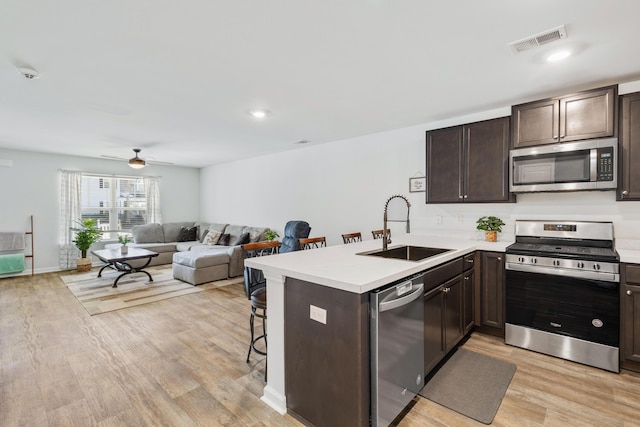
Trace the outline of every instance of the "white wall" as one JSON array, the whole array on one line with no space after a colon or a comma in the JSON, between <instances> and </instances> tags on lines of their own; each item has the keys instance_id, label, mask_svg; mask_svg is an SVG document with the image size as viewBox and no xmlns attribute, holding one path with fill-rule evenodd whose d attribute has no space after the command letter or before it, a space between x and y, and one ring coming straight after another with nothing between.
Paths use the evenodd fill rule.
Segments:
<instances>
[{"instance_id":1,"label":"white wall","mask_svg":"<svg viewBox=\"0 0 640 427\"><path fill-rule=\"evenodd\" d=\"M468 116L315 146L311 145L287 152L203 168L201 174L202 201L200 216L203 220L272 227L281 233L287 220L300 219L308 221L312 227L311 236L326 236L329 245L341 243L340 234L361 231L364 238L371 239L370 230L382 228L383 210L386 199L395 194L403 194L411 201L411 233L450 235L482 240L483 234L475 229L475 222L480 216L493 215L501 217L507 224L499 240L512 240L515 219L590 220L613 221L619 246L640 245L640 202L615 202L615 191L527 194L518 196L517 203L493 204L425 204L425 193L409 193L408 182L411 177L425 174L425 131L433 129L510 115L510 106ZM638 81L620 86L620 94L640 90ZM392 224L392 234L403 233L403 224ZM637 239L637 242L622 242L621 239Z\"/></svg>"},{"instance_id":2,"label":"white wall","mask_svg":"<svg viewBox=\"0 0 640 427\"><path fill-rule=\"evenodd\" d=\"M138 175L160 176L161 200L164 222L197 220L200 207L199 169L170 166L151 165L139 171L129 168L126 163L118 161L0 149L0 159L11 161L12 167L0 166L1 199L0 204L0 231L28 231L30 214L34 216L35 258L35 272L58 271L58 234L59 212L59 169L81 171L91 173L117 174L133 176ZM30 274L30 262L26 262Z\"/></svg>"}]
</instances>

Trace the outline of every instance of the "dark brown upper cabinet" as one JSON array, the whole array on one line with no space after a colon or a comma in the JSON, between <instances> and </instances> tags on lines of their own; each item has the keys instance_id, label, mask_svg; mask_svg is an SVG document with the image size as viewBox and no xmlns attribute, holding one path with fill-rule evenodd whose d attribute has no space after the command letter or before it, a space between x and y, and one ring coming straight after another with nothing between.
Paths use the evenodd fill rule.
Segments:
<instances>
[{"instance_id":1,"label":"dark brown upper cabinet","mask_svg":"<svg viewBox=\"0 0 640 427\"><path fill-rule=\"evenodd\" d=\"M637 167L640 165L640 92L621 96L620 120L619 163L618 162L619 174L618 179L619 185L619 189L617 193L617 200L640 200L640 168Z\"/></svg>"},{"instance_id":2,"label":"dark brown upper cabinet","mask_svg":"<svg viewBox=\"0 0 640 427\"><path fill-rule=\"evenodd\" d=\"M516 198L509 193L508 157L509 151L509 117L494 119L430 131L426 132L426 160L427 180L426 203L513 202Z\"/></svg>"},{"instance_id":3,"label":"dark brown upper cabinet","mask_svg":"<svg viewBox=\"0 0 640 427\"><path fill-rule=\"evenodd\" d=\"M617 129L617 111L618 85L590 90L566 96L553 98L512 106L511 125L513 148L532 146L596 138L611 137L616 135Z\"/></svg>"}]
</instances>

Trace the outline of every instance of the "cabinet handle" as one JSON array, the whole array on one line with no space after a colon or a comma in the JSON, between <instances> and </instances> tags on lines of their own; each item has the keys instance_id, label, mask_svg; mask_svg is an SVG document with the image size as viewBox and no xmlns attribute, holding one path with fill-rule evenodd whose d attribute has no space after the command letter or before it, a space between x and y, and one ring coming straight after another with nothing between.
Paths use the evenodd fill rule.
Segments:
<instances>
[{"instance_id":1,"label":"cabinet handle","mask_svg":"<svg viewBox=\"0 0 640 427\"><path fill-rule=\"evenodd\" d=\"M627 190L623 190L622 192L622 196L626 196L628 195L628 191Z\"/></svg>"},{"instance_id":2,"label":"cabinet handle","mask_svg":"<svg viewBox=\"0 0 640 427\"><path fill-rule=\"evenodd\" d=\"M503 259L501 257L497 257L497 260L500 261Z\"/></svg>"},{"instance_id":3,"label":"cabinet handle","mask_svg":"<svg viewBox=\"0 0 640 427\"><path fill-rule=\"evenodd\" d=\"M558 137L559 136L555 135L554 134L553 139L558 139Z\"/></svg>"},{"instance_id":4,"label":"cabinet handle","mask_svg":"<svg viewBox=\"0 0 640 427\"><path fill-rule=\"evenodd\" d=\"M626 293L629 297L630 296L632 295L632 291L631 290L627 290Z\"/></svg>"},{"instance_id":5,"label":"cabinet handle","mask_svg":"<svg viewBox=\"0 0 640 427\"><path fill-rule=\"evenodd\" d=\"M560 135L560 137L561 139L565 137L565 135Z\"/></svg>"},{"instance_id":6,"label":"cabinet handle","mask_svg":"<svg viewBox=\"0 0 640 427\"><path fill-rule=\"evenodd\" d=\"M473 263L475 261L472 259L467 259L468 264L469 263Z\"/></svg>"}]
</instances>

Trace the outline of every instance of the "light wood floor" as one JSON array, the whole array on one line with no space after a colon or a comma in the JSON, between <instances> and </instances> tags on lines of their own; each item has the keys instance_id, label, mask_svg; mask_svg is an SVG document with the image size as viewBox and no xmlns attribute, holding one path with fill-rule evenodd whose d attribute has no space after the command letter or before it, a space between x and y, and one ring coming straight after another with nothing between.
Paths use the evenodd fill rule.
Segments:
<instances>
[{"instance_id":1,"label":"light wood floor","mask_svg":"<svg viewBox=\"0 0 640 427\"><path fill-rule=\"evenodd\" d=\"M240 286L230 286L90 317L55 273L36 276L0 279L0 426L296 426L302 425L288 415L281 416L259 400L264 386L264 356L253 356L250 365L244 362L247 350L249 305ZM498 339L475 333L464 347L516 363L518 368L493 424L497 426L640 426L640 375L625 373L619 375L507 346ZM399 426L469 426L482 425L425 399L420 399Z\"/></svg>"}]
</instances>

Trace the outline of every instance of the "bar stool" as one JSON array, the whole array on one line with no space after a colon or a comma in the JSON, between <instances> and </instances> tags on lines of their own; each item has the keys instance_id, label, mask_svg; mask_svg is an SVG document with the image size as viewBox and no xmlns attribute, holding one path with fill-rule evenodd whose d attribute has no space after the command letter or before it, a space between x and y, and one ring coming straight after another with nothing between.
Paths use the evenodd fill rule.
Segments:
<instances>
[{"instance_id":1,"label":"bar stool","mask_svg":"<svg viewBox=\"0 0 640 427\"><path fill-rule=\"evenodd\" d=\"M301 250L305 250L323 247L326 247L326 238L324 237L317 237L313 238L303 238L299 239L300 246Z\"/></svg>"},{"instance_id":2,"label":"bar stool","mask_svg":"<svg viewBox=\"0 0 640 427\"><path fill-rule=\"evenodd\" d=\"M251 304L250 327L251 339L247 356L246 362L249 363L250 354L252 350L261 355L266 355L267 345L266 323L267 319L267 304L266 281L261 270L249 267L245 265L244 270L244 285L245 293ZM262 242L246 244L242 246L245 253L245 259L279 253L280 242L276 241L270 241L268 242ZM262 319L262 335L256 337L254 330L255 317ZM256 348L256 344L260 339L264 339L265 347L265 352ZM267 371L265 367L265 381L267 377Z\"/></svg>"},{"instance_id":3,"label":"bar stool","mask_svg":"<svg viewBox=\"0 0 640 427\"><path fill-rule=\"evenodd\" d=\"M384 235L384 230L382 229L378 229L380 230L372 230L373 239L382 239ZM391 234L390 229L387 229L386 231L389 238L391 237Z\"/></svg>"},{"instance_id":4,"label":"bar stool","mask_svg":"<svg viewBox=\"0 0 640 427\"><path fill-rule=\"evenodd\" d=\"M362 237L360 232L355 232L357 233L342 234L343 242L345 244L360 242L362 241Z\"/></svg>"}]
</instances>

